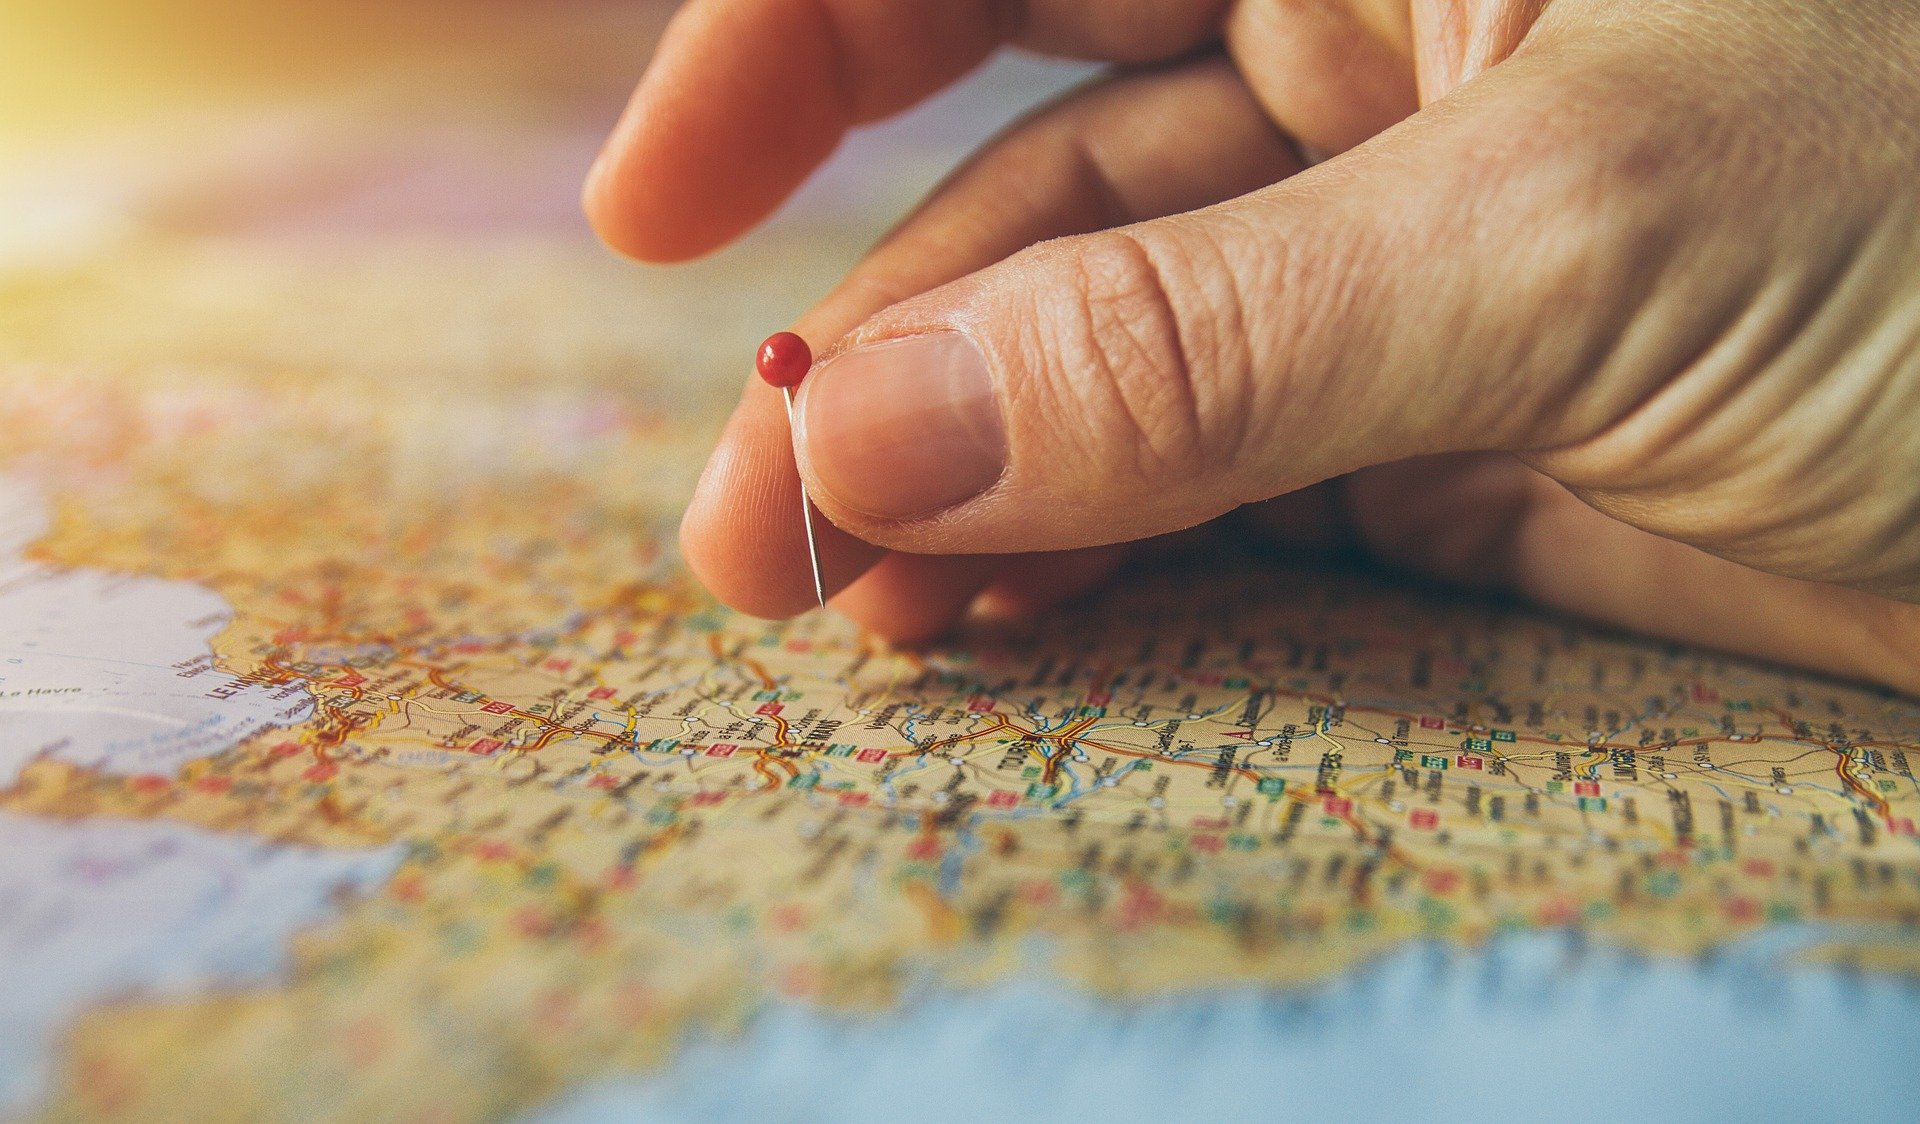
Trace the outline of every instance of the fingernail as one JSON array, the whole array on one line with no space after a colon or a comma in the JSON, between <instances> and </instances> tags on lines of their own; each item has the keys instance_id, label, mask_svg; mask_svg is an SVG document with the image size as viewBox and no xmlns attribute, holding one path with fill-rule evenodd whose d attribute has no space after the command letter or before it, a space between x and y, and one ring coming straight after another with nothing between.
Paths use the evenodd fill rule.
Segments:
<instances>
[{"instance_id":1,"label":"fingernail","mask_svg":"<svg viewBox=\"0 0 1920 1124\"><path fill-rule=\"evenodd\" d=\"M800 392L801 441L818 483L833 500L856 511L879 518L904 519L927 515L971 498L992 485L1005 471L1007 440L986 357L970 336L957 331L942 331L856 347L827 361L809 375Z\"/></svg>"}]
</instances>

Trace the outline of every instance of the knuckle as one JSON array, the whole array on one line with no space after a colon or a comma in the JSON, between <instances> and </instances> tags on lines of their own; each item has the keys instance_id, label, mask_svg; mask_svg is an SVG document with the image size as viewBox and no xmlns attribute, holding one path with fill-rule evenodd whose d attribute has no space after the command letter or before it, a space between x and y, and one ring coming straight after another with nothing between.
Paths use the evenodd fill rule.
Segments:
<instances>
[{"instance_id":1,"label":"knuckle","mask_svg":"<svg viewBox=\"0 0 1920 1124\"><path fill-rule=\"evenodd\" d=\"M1048 369L1059 399L1080 411L1080 430L1092 446L1083 450L1098 470L1161 484L1194 482L1221 469L1223 454L1232 457L1244 432L1245 413L1224 370L1221 324L1238 323L1237 299L1216 297L1215 271L1184 242L1127 229L1074 239L1070 252L1061 254L1057 285L1076 295L1059 310L1063 321L1053 325Z\"/></svg>"},{"instance_id":2,"label":"knuckle","mask_svg":"<svg viewBox=\"0 0 1920 1124\"><path fill-rule=\"evenodd\" d=\"M1719 331L1649 397L1599 435L1539 459L1552 474L1592 495L1613 514L1661 535L1686 541L1748 565L1790 576L1884 591L1912 591L1920 574L1920 445L1908 421L1920 403L1920 332L1877 313L1880 325L1863 336L1851 327L1863 312L1832 297L1810 281L1797 279L1788 296L1744 310L1730 330Z\"/></svg>"}]
</instances>

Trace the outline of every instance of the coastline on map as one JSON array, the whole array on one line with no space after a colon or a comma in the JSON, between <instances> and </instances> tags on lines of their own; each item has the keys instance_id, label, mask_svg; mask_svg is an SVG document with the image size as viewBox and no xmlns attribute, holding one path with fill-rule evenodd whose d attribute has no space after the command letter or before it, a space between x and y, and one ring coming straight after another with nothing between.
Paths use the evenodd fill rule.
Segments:
<instances>
[{"instance_id":1,"label":"coastline on map","mask_svg":"<svg viewBox=\"0 0 1920 1124\"><path fill-rule=\"evenodd\" d=\"M1784 924L1700 957L1649 956L1601 945L1571 931L1505 934L1471 950L1420 940L1321 985L1293 990L1206 988L1136 1002L1114 1001L1033 968L974 990L921 989L890 1015L831 1013L788 1000L763 1010L737 1039L698 1034L659 1073L593 1082L524 1117L521 1124L597 1124L602 1121L1090 1119L1536 1119L1549 1108L1557 1120L1814 1118L1845 1103L1850 1120L1904 1121L1920 1096L1920 1068L1881 1064L1863 1081L1858 1060L1920 1057L1920 982L1805 961L1805 950L1872 935Z\"/></svg>"},{"instance_id":2,"label":"coastline on map","mask_svg":"<svg viewBox=\"0 0 1920 1124\"><path fill-rule=\"evenodd\" d=\"M384 882L401 861L401 848L315 848L167 820L70 819L0 809L0 1093L0 1119L27 1110L51 1088L64 1035L78 1017L105 1004L271 984L288 966L294 934L336 916L342 893L366 893ZM14 784L28 764L48 758L107 774L168 779L193 760L215 756L263 732L305 722L314 704L305 687L236 681L215 668L212 641L234 612L214 591L192 583L32 562L26 552L51 524L45 503L24 479L0 473L0 786Z\"/></svg>"}]
</instances>

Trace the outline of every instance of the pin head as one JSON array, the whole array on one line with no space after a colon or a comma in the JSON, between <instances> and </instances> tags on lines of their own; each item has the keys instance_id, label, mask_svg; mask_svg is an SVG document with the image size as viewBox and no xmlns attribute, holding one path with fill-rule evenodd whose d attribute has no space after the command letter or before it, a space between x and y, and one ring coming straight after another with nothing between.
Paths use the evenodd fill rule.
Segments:
<instances>
[{"instance_id":1,"label":"pin head","mask_svg":"<svg viewBox=\"0 0 1920 1124\"><path fill-rule=\"evenodd\" d=\"M812 364L812 355L808 344L799 336L791 332L779 332L767 338L761 345L757 354L756 367L761 378L774 388L789 389L798 386L808 373Z\"/></svg>"}]
</instances>

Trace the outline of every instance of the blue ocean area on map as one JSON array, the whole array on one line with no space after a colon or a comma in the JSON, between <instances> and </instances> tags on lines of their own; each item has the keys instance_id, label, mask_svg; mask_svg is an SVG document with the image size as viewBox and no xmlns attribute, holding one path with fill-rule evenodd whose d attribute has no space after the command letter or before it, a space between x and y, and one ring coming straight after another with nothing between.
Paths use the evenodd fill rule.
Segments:
<instances>
[{"instance_id":1,"label":"blue ocean area on map","mask_svg":"<svg viewBox=\"0 0 1920 1124\"><path fill-rule=\"evenodd\" d=\"M391 876L403 855L400 849L331 850L282 844L167 822L75 824L0 813L0 996L0 1119L31 1106L46 1090L60 1040L76 1013L104 1002L189 996L213 988L269 983L285 974L291 935L332 915L337 896L368 892Z\"/></svg>"},{"instance_id":2,"label":"blue ocean area on map","mask_svg":"<svg viewBox=\"0 0 1920 1124\"><path fill-rule=\"evenodd\" d=\"M1911 1121L1920 1092L1920 982L1791 960L1818 937L1806 928L1781 927L1700 958L1649 957L1593 945L1566 933L1509 934L1476 951L1415 944L1323 988L1298 993L1228 990L1125 1005L1034 974L974 992L921 994L896 1016L863 1019L785 1003L762 1014L739 1040L700 1039L660 1076L587 1085L533 1116L524 1124L598 1124L613 1121L748 1121L1353 1119L1622 1121L1728 1119L1803 1120L1830 1116L1839 1105L1853 1121Z\"/></svg>"}]
</instances>

